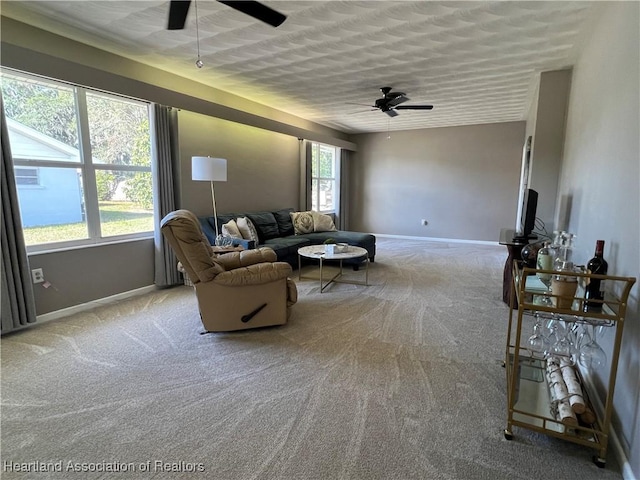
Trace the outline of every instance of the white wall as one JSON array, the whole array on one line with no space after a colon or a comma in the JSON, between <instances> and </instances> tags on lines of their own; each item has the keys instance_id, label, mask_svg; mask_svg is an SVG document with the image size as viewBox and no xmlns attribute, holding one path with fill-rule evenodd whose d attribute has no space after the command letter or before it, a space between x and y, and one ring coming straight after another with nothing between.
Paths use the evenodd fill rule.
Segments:
<instances>
[{"instance_id":1,"label":"white wall","mask_svg":"<svg viewBox=\"0 0 640 480\"><path fill-rule=\"evenodd\" d=\"M640 109L640 52L640 4L636 2L611 2L604 5L574 67L568 115L563 163L559 188L559 226L577 234L575 257L578 263L585 262L592 256L597 238L606 240L605 257L609 263L609 274L638 277L640 270L640 159L639 155ZM615 425L629 459L628 469L632 470L635 478L640 478L640 323L638 312L638 284L633 289L625 327L614 401ZM613 334L609 330L601 341L610 352ZM602 390L608 379L604 373L594 379Z\"/></svg>"}]
</instances>

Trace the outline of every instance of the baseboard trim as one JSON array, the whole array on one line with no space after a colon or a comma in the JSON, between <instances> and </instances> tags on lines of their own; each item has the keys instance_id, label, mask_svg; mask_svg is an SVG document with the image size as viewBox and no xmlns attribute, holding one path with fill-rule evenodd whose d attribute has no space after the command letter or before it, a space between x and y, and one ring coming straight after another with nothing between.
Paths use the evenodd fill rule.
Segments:
<instances>
[{"instance_id":1,"label":"baseboard trim","mask_svg":"<svg viewBox=\"0 0 640 480\"><path fill-rule=\"evenodd\" d=\"M26 327L41 324L50 321L62 318L98 307L103 306L121 301L125 299L141 295L155 291L158 288L154 285L143 287L102 298L81 304L69 307L37 316L37 320L35 323L25 326Z\"/></svg>"},{"instance_id":2,"label":"baseboard trim","mask_svg":"<svg viewBox=\"0 0 640 480\"><path fill-rule=\"evenodd\" d=\"M613 424L610 426L609 445L621 467L621 473L624 480L637 480L629 462L628 458L622 446L622 443L617 431ZM592 405L599 417L602 418L604 410L604 406L599 396L594 394L597 392L593 383L589 377L583 374L583 382L587 388Z\"/></svg>"},{"instance_id":3,"label":"baseboard trim","mask_svg":"<svg viewBox=\"0 0 640 480\"><path fill-rule=\"evenodd\" d=\"M500 244L496 241L469 240L461 239L453 239L447 238L427 237L413 236L399 235L385 234L373 233L376 237L385 238L403 239L412 240L416 240L428 242L455 243L469 244L488 245L496 246Z\"/></svg>"}]
</instances>

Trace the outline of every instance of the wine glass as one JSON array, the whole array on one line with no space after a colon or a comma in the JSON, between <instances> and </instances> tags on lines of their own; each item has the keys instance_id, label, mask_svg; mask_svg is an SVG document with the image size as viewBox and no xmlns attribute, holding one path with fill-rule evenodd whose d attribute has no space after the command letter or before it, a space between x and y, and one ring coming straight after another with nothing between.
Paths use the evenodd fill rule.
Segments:
<instances>
[{"instance_id":1,"label":"wine glass","mask_svg":"<svg viewBox=\"0 0 640 480\"><path fill-rule=\"evenodd\" d=\"M549 337L553 336L558 339L566 335L566 330L565 323L562 318L558 314L553 313L548 323Z\"/></svg>"},{"instance_id":2,"label":"wine glass","mask_svg":"<svg viewBox=\"0 0 640 480\"><path fill-rule=\"evenodd\" d=\"M547 337L548 341L544 353L545 357L551 356L552 352L552 347L559 339L563 332L558 332L562 328L554 313L551 318L548 320L546 330L547 328L548 335Z\"/></svg>"},{"instance_id":3,"label":"wine glass","mask_svg":"<svg viewBox=\"0 0 640 480\"><path fill-rule=\"evenodd\" d=\"M553 336L554 340L551 343L549 354L553 356L560 356L571 360L575 351L575 342L572 340L573 336L572 329L573 331L573 323L570 328L562 317L553 317L553 325L550 327L553 331Z\"/></svg>"},{"instance_id":4,"label":"wine glass","mask_svg":"<svg viewBox=\"0 0 640 480\"><path fill-rule=\"evenodd\" d=\"M540 320L538 313L535 313L535 323L533 327L533 334L529 337L528 342L530 347L533 352L543 353L549 351L549 340L545 337L544 332L544 328Z\"/></svg>"},{"instance_id":5,"label":"wine glass","mask_svg":"<svg viewBox=\"0 0 640 480\"><path fill-rule=\"evenodd\" d=\"M580 348L581 342L585 342L582 335L581 325L576 322L572 322L570 327L567 332L567 338L570 344L571 348L571 362L574 366L578 363L579 359Z\"/></svg>"},{"instance_id":6,"label":"wine glass","mask_svg":"<svg viewBox=\"0 0 640 480\"><path fill-rule=\"evenodd\" d=\"M597 370L605 366L607 361L606 353L604 351L598 343L596 339L598 327L597 325L592 325L591 341L580 348L579 363L589 371Z\"/></svg>"},{"instance_id":7,"label":"wine glass","mask_svg":"<svg viewBox=\"0 0 640 480\"><path fill-rule=\"evenodd\" d=\"M541 305L545 306L554 307L553 301L550 297L552 280L552 275L547 276L539 276L541 282L545 285L546 289L543 296L542 295Z\"/></svg>"},{"instance_id":8,"label":"wine glass","mask_svg":"<svg viewBox=\"0 0 640 480\"><path fill-rule=\"evenodd\" d=\"M538 251L536 265L536 270L544 270L548 271L553 269L553 261L555 254L555 248L547 242L545 242L542 248ZM552 275L547 273L542 273L538 271L536 274L537 278L545 285L546 291L540 303L545 306L552 306L553 303L549 295L551 289Z\"/></svg>"},{"instance_id":9,"label":"wine glass","mask_svg":"<svg viewBox=\"0 0 640 480\"><path fill-rule=\"evenodd\" d=\"M586 324L582 324L581 327L581 331L579 335L577 337L577 342L578 354L582 347L591 342L591 336L590 336L588 327Z\"/></svg>"}]
</instances>

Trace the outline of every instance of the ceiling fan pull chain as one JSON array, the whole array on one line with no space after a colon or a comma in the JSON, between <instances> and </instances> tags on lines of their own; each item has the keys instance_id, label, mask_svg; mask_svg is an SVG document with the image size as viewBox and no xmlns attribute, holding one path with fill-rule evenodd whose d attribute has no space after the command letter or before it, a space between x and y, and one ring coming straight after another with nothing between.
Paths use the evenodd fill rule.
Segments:
<instances>
[{"instance_id":1,"label":"ceiling fan pull chain","mask_svg":"<svg viewBox=\"0 0 640 480\"><path fill-rule=\"evenodd\" d=\"M204 65L200 57L199 31L198 16L198 9L197 0L194 0L195 11L196 29L197 51L197 59L195 63L196 67L201 69Z\"/></svg>"}]
</instances>

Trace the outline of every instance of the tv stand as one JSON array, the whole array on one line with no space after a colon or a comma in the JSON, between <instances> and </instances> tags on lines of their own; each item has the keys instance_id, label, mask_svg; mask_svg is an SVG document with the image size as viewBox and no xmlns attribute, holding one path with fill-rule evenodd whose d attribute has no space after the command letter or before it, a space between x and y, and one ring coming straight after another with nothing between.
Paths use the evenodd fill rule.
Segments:
<instances>
[{"instance_id":1,"label":"tv stand","mask_svg":"<svg viewBox=\"0 0 640 480\"><path fill-rule=\"evenodd\" d=\"M529 241L538 239L538 236L535 234L530 234L526 236L522 235L515 235L512 240L512 242L516 243L520 243L524 245L530 243Z\"/></svg>"}]
</instances>

